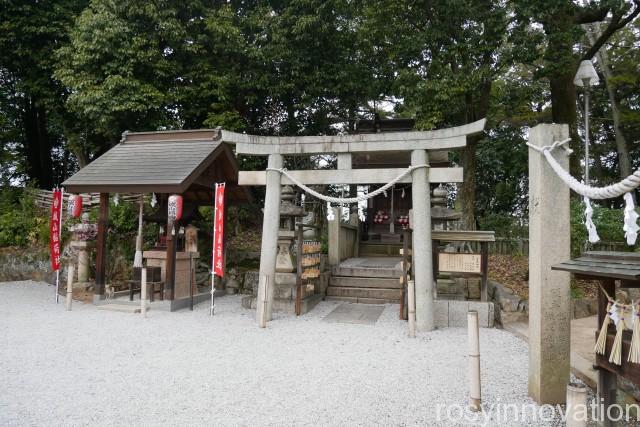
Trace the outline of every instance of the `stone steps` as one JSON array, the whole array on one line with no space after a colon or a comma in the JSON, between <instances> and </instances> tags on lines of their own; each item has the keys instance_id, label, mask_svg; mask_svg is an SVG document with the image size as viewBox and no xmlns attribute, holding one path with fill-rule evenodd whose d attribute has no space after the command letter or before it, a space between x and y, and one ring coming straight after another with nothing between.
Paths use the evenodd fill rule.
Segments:
<instances>
[{"instance_id":1,"label":"stone steps","mask_svg":"<svg viewBox=\"0 0 640 427\"><path fill-rule=\"evenodd\" d=\"M327 296L325 299L328 301L333 301L353 303L370 304L381 304L396 303L400 302L396 300L392 300L377 298L367 298L349 297Z\"/></svg>"},{"instance_id":2,"label":"stone steps","mask_svg":"<svg viewBox=\"0 0 640 427\"><path fill-rule=\"evenodd\" d=\"M348 297L362 299L375 299L390 300L399 302L401 295L401 289L370 288L354 287L332 286L327 287L327 296Z\"/></svg>"},{"instance_id":3,"label":"stone steps","mask_svg":"<svg viewBox=\"0 0 640 427\"><path fill-rule=\"evenodd\" d=\"M140 304L135 305L127 304L114 304L108 303L97 306L97 309L101 310L118 312L131 313L133 314L141 312ZM146 308L149 310L149 307Z\"/></svg>"},{"instance_id":4,"label":"stone steps","mask_svg":"<svg viewBox=\"0 0 640 427\"><path fill-rule=\"evenodd\" d=\"M394 289L401 289L400 281L398 277L394 278L364 277L342 276L331 276L329 286L346 287L371 288Z\"/></svg>"}]
</instances>

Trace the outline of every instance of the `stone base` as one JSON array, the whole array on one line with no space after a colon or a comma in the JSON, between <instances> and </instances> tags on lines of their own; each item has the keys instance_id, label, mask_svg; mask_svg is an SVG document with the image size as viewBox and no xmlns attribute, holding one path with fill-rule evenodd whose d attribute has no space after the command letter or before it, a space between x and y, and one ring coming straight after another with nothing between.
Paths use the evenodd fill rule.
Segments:
<instances>
[{"instance_id":1,"label":"stone base","mask_svg":"<svg viewBox=\"0 0 640 427\"><path fill-rule=\"evenodd\" d=\"M273 312L281 312L289 314L295 314L295 299L280 299L276 298L273 302ZM322 299L322 295L316 295L310 295L301 300L301 314L304 314L312 310ZM256 309L257 301L256 297L250 296L246 296L242 298L242 307L249 309Z\"/></svg>"},{"instance_id":2,"label":"stone base","mask_svg":"<svg viewBox=\"0 0 640 427\"><path fill-rule=\"evenodd\" d=\"M448 300L436 300L434 303L434 320L437 328L454 327L467 327L467 314L469 310L473 310L478 311L479 327L494 327L494 321L495 317L494 310L494 304L490 302L460 301Z\"/></svg>"}]
</instances>

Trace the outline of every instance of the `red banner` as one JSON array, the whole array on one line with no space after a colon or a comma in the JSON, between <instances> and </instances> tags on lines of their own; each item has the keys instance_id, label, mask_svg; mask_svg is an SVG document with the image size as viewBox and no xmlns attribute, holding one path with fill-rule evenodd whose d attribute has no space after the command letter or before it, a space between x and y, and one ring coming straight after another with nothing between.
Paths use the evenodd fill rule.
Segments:
<instances>
[{"instance_id":1,"label":"red banner","mask_svg":"<svg viewBox=\"0 0 640 427\"><path fill-rule=\"evenodd\" d=\"M62 196L62 190L57 189L53 191L53 199L51 208L50 227L50 250L51 264L53 271L59 271L60 267L61 229Z\"/></svg>"},{"instance_id":2,"label":"red banner","mask_svg":"<svg viewBox=\"0 0 640 427\"><path fill-rule=\"evenodd\" d=\"M224 239L224 199L225 183L216 184L215 189L214 229L213 256L213 270L214 274L220 277L224 277L224 244L223 246Z\"/></svg>"}]
</instances>

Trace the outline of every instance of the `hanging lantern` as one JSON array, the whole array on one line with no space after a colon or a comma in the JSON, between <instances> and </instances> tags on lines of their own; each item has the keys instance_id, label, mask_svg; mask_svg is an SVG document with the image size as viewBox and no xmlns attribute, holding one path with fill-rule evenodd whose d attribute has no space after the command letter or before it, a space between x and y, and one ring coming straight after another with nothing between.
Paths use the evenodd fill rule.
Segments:
<instances>
[{"instance_id":1,"label":"hanging lantern","mask_svg":"<svg viewBox=\"0 0 640 427\"><path fill-rule=\"evenodd\" d=\"M156 206L157 204L157 199L155 193L152 193L152 196L150 204L152 208Z\"/></svg>"},{"instance_id":2,"label":"hanging lantern","mask_svg":"<svg viewBox=\"0 0 640 427\"><path fill-rule=\"evenodd\" d=\"M120 201L119 194L120 193L115 193L114 197L113 198L113 202L115 206L118 206L119 204L119 199Z\"/></svg>"},{"instance_id":3,"label":"hanging lantern","mask_svg":"<svg viewBox=\"0 0 640 427\"><path fill-rule=\"evenodd\" d=\"M168 217L170 221L178 221L182 218L183 204L183 199L181 195L171 195L168 199Z\"/></svg>"},{"instance_id":4,"label":"hanging lantern","mask_svg":"<svg viewBox=\"0 0 640 427\"><path fill-rule=\"evenodd\" d=\"M69 216L76 218L80 217L82 212L82 205L83 201L82 196L78 195L70 195L68 201L68 205L67 207Z\"/></svg>"}]
</instances>

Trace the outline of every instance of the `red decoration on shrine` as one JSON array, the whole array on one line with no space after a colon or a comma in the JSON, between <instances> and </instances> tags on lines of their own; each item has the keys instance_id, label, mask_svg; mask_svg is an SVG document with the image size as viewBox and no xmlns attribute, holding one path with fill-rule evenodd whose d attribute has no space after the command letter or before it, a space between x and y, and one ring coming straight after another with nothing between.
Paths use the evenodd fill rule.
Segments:
<instances>
[{"instance_id":1,"label":"red decoration on shrine","mask_svg":"<svg viewBox=\"0 0 640 427\"><path fill-rule=\"evenodd\" d=\"M58 189L53 191L53 196L51 208L50 225L50 253L52 270L56 272L60 271L61 237L61 227L62 197L62 190Z\"/></svg>"},{"instance_id":2,"label":"red decoration on shrine","mask_svg":"<svg viewBox=\"0 0 640 427\"><path fill-rule=\"evenodd\" d=\"M179 221L182 217L183 207L183 200L182 196L178 195L171 195L168 199L168 217L171 222Z\"/></svg>"},{"instance_id":3,"label":"red decoration on shrine","mask_svg":"<svg viewBox=\"0 0 640 427\"><path fill-rule=\"evenodd\" d=\"M224 201L225 183L216 184L215 189L214 229L213 256L213 266L212 270L214 274L220 277L224 277L224 208Z\"/></svg>"},{"instance_id":4,"label":"red decoration on shrine","mask_svg":"<svg viewBox=\"0 0 640 427\"><path fill-rule=\"evenodd\" d=\"M82 212L82 207L83 201L82 196L78 195L70 195L68 200L68 204L67 209L68 213L71 217L76 218L80 217Z\"/></svg>"}]
</instances>

